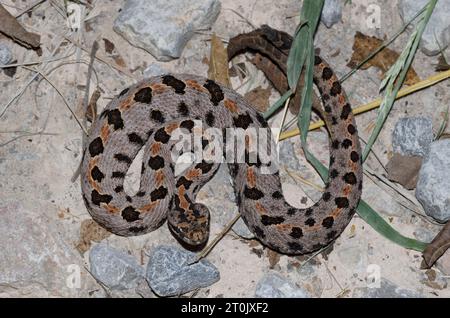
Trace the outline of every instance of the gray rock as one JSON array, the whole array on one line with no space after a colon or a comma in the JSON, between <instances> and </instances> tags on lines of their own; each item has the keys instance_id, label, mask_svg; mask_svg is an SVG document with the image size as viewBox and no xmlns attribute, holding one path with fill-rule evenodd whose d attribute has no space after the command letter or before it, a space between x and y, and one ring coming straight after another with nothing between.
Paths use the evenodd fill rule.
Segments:
<instances>
[{"instance_id":1,"label":"gray rock","mask_svg":"<svg viewBox=\"0 0 450 318\"><path fill-rule=\"evenodd\" d=\"M114 23L114 30L120 34L132 44L149 52L158 60L165 61L180 57L182 50L193 35L195 30L209 28L215 21L220 11L221 5L220 1L216 0L200 0L196 1L184 0L154 0L150 3L146 0L128 0L125 4L122 11Z\"/></svg>"},{"instance_id":2,"label":"gray rock","mask_svg":"<svg viewBox=\"0 0 450 318\"><path fill-rule=\"evenodd\" d=\"M60 223L56 223L50 219L46 218L38 204L35 212L24 207L22 203L3 200L0 204L0 254L0 298L15 297L88 297L88 291L100 289L98 285L84 268L81 256L73 251L73 247L65 243L64 239L58 231L62 228Z\"/></svg>"},{"instance_id":3,"label":"gray rock","mask_svg":"<svg viewBox=\"0 0 450 318\"><path fill-rule=\"evenodd\" d=\"M430 144L433 140L432 122L430 118L420 117L410 117L408 118L402 118L396 123L392 137L393 148L394 152L404 155L415 156L425 156L429 150Z\"/></svg>"},{"instance_id":4,"label":"gray rock","mask_svg":"<svg viewBox=\"0 0 450 318\"><path fill-rule=\"evenodd\" d=\"M428 155L426 156L419 172L417 185L415 193L416 197L425 209L426 214L432 217L438 221L444 223L450 219L450 141L448 138L443 140L439 140L432 143Z\"/></svg>"},{"instance_id":5,"label":"gray rock","mask_svg":"<svg viewBox=\"0 0 450 318\"><path fill-rule=\"evenodd\" d=\"M425 54L430 56L438 54L440 50L439 45L442 49L450 44L450 21L449 17L450 7L450 1L445 0L443 1L438 1L431 16L422 36L421 43L420 42L421 49ZM400 15L405 23L411 19L418 11L425 6L428 0L418 0L414 1L406 0L400 0L398 6Z\"/></svg>"},{"instance_id":6,"label":"gray rock","mask_svg":"<svg viewBox=\"0 0 450 318\"><path fill-rule=\"evenodd\" d=\"M122 290L136 288L139 282L144 276L144 271L135 258L128 254L111 247L104 243L102 243L93 247L90 252L89 257L91 272L94 277L111 289Z\"/></svg>"},{"instance_id":7,"label":"gray rock","mask_svg":"<svg viewBox=\"0 0 450 318\"><path fill-rule=\"evenodd\" d=\"M308 298L310 297L307 292L297 286L279 274L274 272L270 272L263 277L258 283L256 287L255 296L259 298Z\"/></svg>"},{"instance_id":8,"label":"gray rock","mask_svg":"<svg viewBox=\"0 0 450 318\"><path fill-rule=\"evenodd\" d=\"M380 282L380 288L368 288L370 287L355 288L352 297L355 298L420 298L425 297L417 292L413 290L406 289L399 287L393 283L383 278L382 278Z\"/></svg>"},{"instance_id":9,"label":"gray rock","mask_svg":"<svg viewBox=\"0 0 450 318\"><path fill-rule=\"evenodd\" d=\"M0 43L0 65L4 65L9 64L12 60L12 53L9 47L2 43Z\"/></svg>"},{"instance_id":10,"label":"gray rock","mask_svg":"<svg viewBox=\"0 0 450 318\"><path fill-rule=\"evenodd\" d=\"M206 287L212 285L220 279L220 274L216 267L208 261L204 259L196 263L188 265L196 259L196 254L185 250L169 246L159 246L153 250L149 256L149 261L147 267L146 278L153 291L160 296L170 296L181 295L193 290Z\"/></svg>"},{"instance_id":11,"label":"gray rock","mask_svg":"<svg viewBox=\"0 0 450 318\"><path fill-rule=\"evenodd\" d=\"M419 240L423 242L428 243L432 241L436 235L436 234L425 228L416 228L418 229L414 230L413 235Z\"/></svg>"},{"instance_id":12,"label":"gray rock","mask_svg":"<svg viewBox=\"0 0 450 318\"><path fill-rule=\"evenodd\" d=\"M286 166L291 170L294 171L301 171L301 166L295 152L293 143L291 141L287 140L288 141L283 141L280 143L279 152L279 162Z\"/></svg>"},{"instance_id":13,"label":"gray rock","mask_svg":"<svg viewBox=\"0 0 450 318\"><path fill-rule=\"evenodd\" d=\"M340 21L340 20L342 16L342 1L340 0L325 0L324 5L322 11L321 20L322 24L323 22L327 28L331 28L331 26Z\"/></svg>"},{"instance_id":14,"label":"gray rock","mask_svg":"<svg viewBox=\"0 0 450 318\"><path fill-rule=\"evenodd\" d=\"M162 67L158 64L154 63L151 63L143 72L143 74L144 78L148 78L150 77L157 76L165 74L170 73L169 71Z\"/></svg>"}]
</instances>

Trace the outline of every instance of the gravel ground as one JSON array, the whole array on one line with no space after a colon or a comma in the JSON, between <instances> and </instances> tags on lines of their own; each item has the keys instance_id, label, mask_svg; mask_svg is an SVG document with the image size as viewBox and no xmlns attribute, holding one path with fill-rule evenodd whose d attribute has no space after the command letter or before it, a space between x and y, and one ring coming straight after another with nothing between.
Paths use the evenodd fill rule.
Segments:
<instances>
[{"instance_id":1,"label":"gravel ground","mask_svg":"<svg viewBox=\"0 0 450 318\"><path fill-rule=\"evenodd\" d=\"M25 88L0 119L0 215L5 221L0 222L0 232L8 234L0 236L0 249L5 257L0 258L0 297L55 296L70 297L155 297L144 283L130 290L111 290L94 278L89 270L89 252L81 254L75 249L80 239L80 224L90 218L81 198L79 181L70 182L81 158L81 130L61 98L61 93L76 112L83 99L89 55L61 37L68 32L65 18L58 7L47 2L33 9L31 15L24 14L19 21L30 31L41 34L43 58L1 37L0 43L7 43L18 62L51 59L50 53L56 49L55 60L47 66L47 77L57 86L58 92L45 80L36 79L26 86L34 73L25 68L19 68L13 78L0 73L0 109ZM375 297L379 296L450 297L447 285L450 272L450 263L448 255L429 271L420 270L421 254L398 246L382 237L356 215L347 228L329 249L315 256L292 257L273 253L256 241L243 239L231 231L220 241L206 259L220 271L220 281L194 292L196 297L253 297L257 289L267 291L261 285L273 281L266 276L276 274L278 286L289 286L295 295L304 294L314 297ZM204 59L209 56L210 37L213 31L224 41L239 33L251 31L252 27L247 21L256 26L267 24L292 34L298 22L299 2L294 0L278 0L240 1L222 0L221 11L211 30L197 30L183 51L180 58L161 63L145 51L134 47L113 30L113 23L124 1L93 1L86 30L74 36L89 51L94 40L100 40L99 52L110 64L95 61L91 87L99 86L101 94L98 104L99 111L125 87L140 79L147 67L206 76L208 67ZM366 23L371 18L366 1L355 0L343 7L341 20L328 29L321 23L315 39L315 44L340 77L350 70L347 65L352 53L353 38L356 31L382 38L390 36L403 25L395 1L372 1L380 11L378 23ZM397 101L375 145L366 165L381 175L392 153L392 132L396 122L405 116L429 116L437 131L450 96L448 80ZM365 176L364 199L402 234L430 241L441 227L401 206L393 196ZM199 193L199 201L211 207L212 216L211 235L215 237L236 211L228 175L224 169ZM112 235L103 240L108 244L136 258L138 264L145 267L150 251L163 244L174 246L178 244L165 225L145 236L126 238ZM376 68L355 72L344 84L352 105L364 104L378 97L381 74ZM310 205L320 193L282 169L283 188L288 201L298 206ZM285 160L300 167L294 174L321 186L320 179L303 158L297 137L286 142L292 143L296 158L290 156ZM325 131L310 132L310 150L326 162L328 154L328 140ZM437 59L419 52L412 65L422 80L433 74ZM364 140L368 139L376 117L376 110L357 116L360 137ZM110 66L116 63L105 50L104 37L112 42L125 63L126 75ZM241 94L257 85L269 86L264 76L248 65L248 69L255 74L253 84L240 87ZM404 46L408 37L404 33L391 47L399 53ZM12 1L2 1L10 12L19 12ZM136 168L128 180L130 185L137 180ZM276 128L282 116L277 116L270 124ZM34 1L20 1L22 9ZM286 291L277 291L275 295L293 295ZM269 101L274 102L278 96L274 91ZM233 78L234 87L239 87L239 80Z\"/></svg>"}]
</instances>

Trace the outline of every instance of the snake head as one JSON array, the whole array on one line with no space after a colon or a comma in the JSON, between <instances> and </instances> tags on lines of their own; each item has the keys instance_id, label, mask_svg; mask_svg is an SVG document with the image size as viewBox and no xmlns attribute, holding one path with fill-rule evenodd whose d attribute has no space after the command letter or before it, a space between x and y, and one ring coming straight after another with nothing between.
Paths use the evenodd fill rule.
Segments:
<instances>
[{"instance_id":1,"label":"snake head","mask_svg":"<svg viewBox=\"0 0 450 318\"><path fill-rule=\"evenodd\" d=\"M192 203L187 210L171 210L168 215L168 224L169 228L175 237L182 245L191 250L201 250L206 244L209 237L209 232L210 216L209 209L204 204L198 203Z\"/></svg>"}]
</instances>

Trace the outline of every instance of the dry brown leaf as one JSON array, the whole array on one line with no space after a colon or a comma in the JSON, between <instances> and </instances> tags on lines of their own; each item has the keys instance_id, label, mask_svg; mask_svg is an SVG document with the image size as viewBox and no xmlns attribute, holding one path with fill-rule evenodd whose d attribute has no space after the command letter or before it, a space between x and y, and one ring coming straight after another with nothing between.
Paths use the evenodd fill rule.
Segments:
<instances>
[{"instance_id":1,"label":"dry brown leaf","mask_svg":"<svg viewBox=\"0 0 450 318\"><path fill-rule=\"evenodd\" d=\"M105 52L109 55L110 55L117 65L121 67L126 67L126 63L116 48L113 42L105 38L103 38L104 43L105 47Z\"/></svg>"},{"instance_id":2,"label":"dry brown leaf","mask_svg":"<svg viewBox=\"0 0 450 318\"><path fill-rule=\"evenodd\" d=\"M86 119L90 122L92 123L95 119L97 116L97 102L101 95L100 91L97 89L96 88L91 97L89 101L87 110L86 115Z\"/></svg>"},{"instance_id":3,"label":"dry brown leaf","mask_svg":"<svg viewBox=\"0 0 450 318\"><path fill-rule=\"evenodd\" d=\"M360 32L356 32L353 47L353 53L350 61L346 66L353 68L357 66L361 62L372 52L382 45L383 41L380 39L373 36L367 36ZM384 48L371 59L361 66L361 69L366 69L372 66L379 68L383 74L395 63L399 56L398 53L388 48ZM411 66L407 73L405 81L405 85L412 85L418 83L420 79L414 69Z\"/></svg>"},{"instance_id":4,"label":"dry brown leaf","mask_svg":"<svg viewBox=\"0 0 450 318\"><path fill-rule=\"evenodd\" d=\"M19 23L14 16L12 16L0 3L0 32L6 35L11 38L16 42L21 45L27 48L38 49L40 45L40 35L26 31Z\"/></svg>"},{"instance_id":5,"label":"dry brown leaf","mask_svg":"<svg viewBox=\"0 0 450 318\"><path fill-rule=\"evenodd\" d=\"M228 71L228 56L227 51L224 46L221 40L214 33L211 38L211 46L209 66L208 73L208 78L209 78L227 87L231 87Z\"/></svg>"},{"instance_id":6,"label":"dry brown leaf","mask_svg":"<svg viewBox=\"0 0 450 318\"><path fill-rule=\"evenodd\" d=\"M89 250L92 241L99 242L104 239L110 236L112 234L99 225L92 219L87 219L82 222L80 226L80 238L78 243L75 248L82 254L88 250Z\"/></svg>"},{"instance_id":7,"label":"dry brown leaf","mask_svg":"<svg viewBox=\"0 0 450 318\"><path fill-rule=\"evenodd\" d=\"M421 265L421 269L427 269L431 268L436 261L441 257L450 246L450 223L448 221L431 243L429 243L423 252L423 260Z\"/></svg>"},{"instance_id":8,"label":"dry brown leaf","mask_svg":"<svg viewBox=\"0 0 450 318\"><path fill-rule=\"evenodd\" d=\"M249 247L252 248L257 247L261 245L259 242L260 241L254 240L245 240L245 242L247 242Z\"/></svg>"},{"instance_id":9,"label":"dry brown leaf","mask_svg":"<svg viewBox=\"0 0 450 318\"><path fill-rule=\"evenodd\" d=\"M115 55L114 57L113 55L113 59L117 65L124 68L126 67L126 63L124 59L119 55Z\"/></svg>"},{"instance_id":10,"label":"dry brown leaf","mask_svg":"<svg viewBox=\"0 0 450 318\"><path fill-rule=\"evenodd\" d=\"M265 112L267 109L269 105L269 98L271 94L271 88L267 88L263 89L260 85L254 89L248 92L244 95L244 99L249 102L252 107L260 112Z\"/></svg>"},{"instance_id":11,"label":"dry brown leaf","mask_svg":"<svg viewBox=\"0 0 450 318\"><path fill-rule=\"evenodd\" d=\"M281 255L275 251L270 249L267 249L267 255L269 260L270 268L271 269L272 269L278 264Z\"/></svg>"},{"instance_id":12,"label":"dry brown leaf","mask_svg":"<svg viewBox=\"0 0 450 318\"><path fill-rule=\"evenodd\" d=\"M416 187L418 174L422 163L422 158L418 156L406 156L396 153L395 153L388 163L386 169L388 174L387 176L389 180L399 183L407 189L410 190L414 189Z\"/></svg>"},{"instance_id":13,"label":"dry brown leaf","mask_svg":"<svg viewBox=\"0 0 450 318\"><path fill-rule=\"evenodd\" d=\"M103 38L105 48L105 52L109 54L112 54L115 48L115 45L109 40L105 38Z\"/></svg>"}]
</instances>

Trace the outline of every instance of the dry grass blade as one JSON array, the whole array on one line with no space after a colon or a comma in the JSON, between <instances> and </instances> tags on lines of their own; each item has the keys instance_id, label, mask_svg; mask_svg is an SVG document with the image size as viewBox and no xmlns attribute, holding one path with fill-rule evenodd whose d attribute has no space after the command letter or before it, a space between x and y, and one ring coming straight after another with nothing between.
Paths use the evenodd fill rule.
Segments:
<instances>
[{"instance_id":1,"label":"dry grass blade","mask_svg":"<svg viewBox=\"0 0 450 318\"><path fill-rule=\"evenodd\" d=\"M44 74L39 70L34 69L26 67L23 67L28 69L30 69L29 70L37 73L45 79L57 92L61 97L63 99L64 103L82 130L86 136L88 136L88 132L87 130L82 124L70 106L68 102L64 96L55 84Z\"/></svg>"},{"instance_id":2,"label":"dry grass blade","mask_svg":"<svg viewBox=\"0 0 450 318\"><path fill-rule=\"evenodd\" d=\"M232 87L231 86L230 80L228 72L228 56L227 51L221 40L214 34L213 34L211 38L211 44L210 59L208 73L208 78L209 78L228 87Z\"/></svg>"},{"instance_id":3,"label":"dry grass blade","mask_svg":"<svg viewBox=\"0 0 450 318\"><path fill-rule=\"evenodd\" d=\"M198 262L209 254L209 253L220 240L225 236L240 217L240 216L239 212L225 227L214 239L214 240L205 247L202 252L200 252L195 260L188 265L190 265Z\"/></svg>"},{"instance_id":4,"label":"dry grass blade","mask_svg":"<svg viewBox=\"0 0 450 318\"><path fill-rule=\"evenodd\" d=\"M125 75L132 79L137 80L137 78L130 72L126 69L114 63L109 62L107 57L97 52L95 56L96 59ZM77 47L84 51L88 53L91 51L80 44L76 41L66 36L66 37L63 38L70 42Z\"/></svg>"},{"instance_id":5,"label":"dry grass blade","mask_svg":"<svg viewBox=\"0 0 450 318\"><path fill-rule=\"evenodd\" d=\"M35 72L26 83L25 85L20 88L16 94L12 96L10 100L3 106L1 111L0 112L0 118L4 115L10 106L18 99L19 99L28 87L39 75L39 73ZM53 51L51 52L50 56L53 57L60 48L63 41L61 40L55 47Z\"/></svg>"},{"instance_id":6,"label":"dry grass blade","mask_svg":"<svg viewBox=\"0 0 450 318\"><path fill-rule=\"evenodd\" d=\"M283 166L284 169L289 176L294 179L300 181L300 182L309 186L320 192L324 192L324 188L304 178L297 174L298 173L289 169L285 166Z\"/></svg>"},{"instance_id":7,"label":"dry grass blade","mask_svg":"<svg viewBox=\"0 0 450 318\"><path fill-rule=\"evenodd\" d=\"M363 162L365 161L386 120L395 101L398 93L405 80L407 74L419 45L422 35L434 9L438 0L429 0L426 6L426 9L420 17L420 21L418 22L414 31L411 35L409 40L396 62L386 73L385 77L380 85L380 90L385 89L386 92L380 107L374 129L370 136L366 146L363 151L362 158Z\"/></svg>"},{"instance_id":8,"label":"dry grass blade","mask_svg":"<svg viewBox=\"0 0 450 318\"><path fill-rule=\"evenodd\" d=\"M450 70L434 75L414 85L404 88L398 92L396 98L398 99L405 96L425 88L435 85L435 84L444 80L450 78ZM355 115L369 111L379 107L383 99L379 98L367 104L359 106L353 109L353 112ZM279 140L283 140L300 134L300 130L297 128L292 130L282 133ZM322 121L316 121L318 122L311 123L308 130L318 129L326 124Z\"/></svg>"},{"instance_id":9,"label":"dry grass blade","mask_svg":"<svg viewBox=\"0 0 450 318\"><path fill-rule=\"evenodd\" d=\"M435 140L439 139L443 136L448 124L449 117L449 113L450 105L447 105L446 109L444 112L442 121L438 131L436 135Z\"/></svg>"},{"instance_id":10,"label":"dry grass blade","mask_svg":"<svg viewBox=\"0 0 450 318\"><path fill-rule=\"evenodd\" d=\"M47 0L39 0L34 3L30 5L14 16L17 18L28 12L32 10L37 6L46 1Z\"/></svg>"},{"instance_id":11,"label":"dry grass blade","mask_svg":"<svg viewBox=\"0 0 450 318\"><path fill-rule=\"evenodd\" d=\"M421 205L417 200L414 195L412 195L406 190L403 187L399 186L366 166L364 169L364 175L373 181L377 186L383 190L392 197L393 197L396 202L419 216L432 223L437 224L433 219L429 217L425 214Z\"/></svg>"},{"instance_id":12,"label":"dry grass blade","mask_svg":"<svg viewBox=\"0 0 450 318\"><path fill-rule=\"evenodd\" d=\"M59 135L56 133L48 133L42 132L30 133L26 132L21 135L14 137L11 139L3 143L0 143L0 147L6 146L7 145L13 142L22 138L29 137L37 135L43 135L52 136Z\"/></svg>"}]
</instances>

